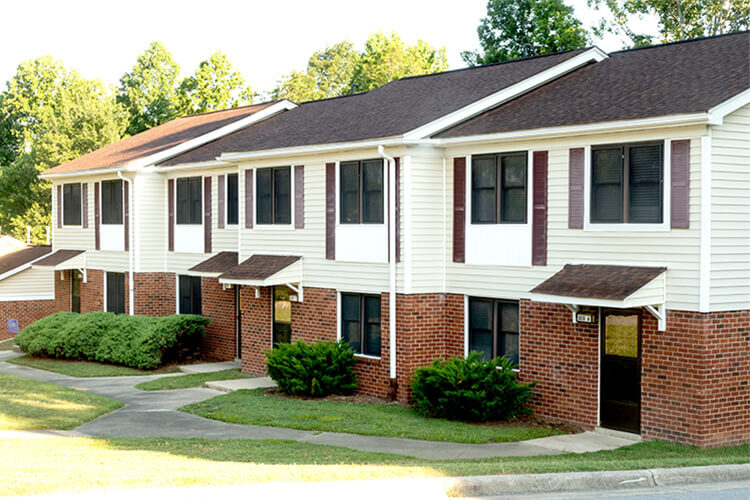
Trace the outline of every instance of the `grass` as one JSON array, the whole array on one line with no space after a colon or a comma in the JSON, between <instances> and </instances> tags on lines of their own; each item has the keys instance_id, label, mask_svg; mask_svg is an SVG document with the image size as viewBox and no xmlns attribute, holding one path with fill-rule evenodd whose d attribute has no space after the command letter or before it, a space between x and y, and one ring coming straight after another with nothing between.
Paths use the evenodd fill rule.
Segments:
<instances>
[{"instance_id":1,"label":"grass","mask_svg":"<svg viewBox=\"0 0 750 500\"><path fill-rule=\"evenodd\" d=\"M42 382L38 382L0 373L0 429L7 430L54 429L65 430L74 428L86 422L123 406L121 402L96 395Z\"/></svg>"},{"instance_id":2,"label":"grass","mask_svg":"<svg viewBox=\"0 0 750 500\"><path fill-rule=\"evenodd\" d=\"M153 374L175 372L179 368L172 366L155 370L141 370L129 367L86 361L60 360L34 357L26 355L21 357L15 358L7 362L32 368L50 371L74 377L101 377L124 376L149 375Z\"/></svg>"},{"instance_id":3,"label":"grass","mask_svg":"<svg viewBox=\"0 0 750 500\"><path fill-rule=\"evenodd\" d=\"M12 350L15 345L15 341L14 338L4 340L0 341L0 351L5 351Z\"/></svg>"},{"instance_id":4,"label":"grass","mask_svg":"<svg viewBox=\"0 0 750 500\"><path fill-rule=\"evenodd\" d=\"M273 481L322 481L436 477L498 474L612 470L747 463L750 446L704 450L678 445L654 442L637 444L616 450L591 453L548 456L432 461L389 454L363 452L342 448L286 441L222 440L147 438L137 439L46 438L29 440L0 439L0 454L4 459L0 474L0 495L36 494L111 488L168 487L254 483Z\"/></svg>"},{"instance_id":5,"label":"grass","mask_svg":"<svg viewBox=\"0 0 750 500\"><path fill-rule=\"evenodd\" d=\"M261 425L288 428L427 440L475 443L518 441L537 438L561 433L553 428L498 425L478 425L446 420L421 417L412 409L393 405L358 403L324 400L308 400L285 397L268 392L264 389L238 391L182 407L182 411L225 422L250 425Z\"/></svg>"},{"instance_id":6,"label":"grass","mask_svg":"<svg viewBox=\"0 0 750 500\"><path fill-rule=\"evenodd\" d=\"M205 382L214 381L220 381L252 377L241 372L240 369L229 369L215 372L190 374L186 375L160 378L155 380L141 383L135 386L138 389L149 391L166 390L179 389L202 386Z\"/></svg>"}]
</instances>

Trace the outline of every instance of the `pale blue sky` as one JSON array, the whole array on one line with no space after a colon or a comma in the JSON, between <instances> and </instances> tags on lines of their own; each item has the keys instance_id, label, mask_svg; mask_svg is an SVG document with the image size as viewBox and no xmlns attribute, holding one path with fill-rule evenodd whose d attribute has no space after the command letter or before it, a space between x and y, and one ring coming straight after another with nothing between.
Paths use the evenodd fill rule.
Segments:
<instances>
[{"instance_id":1,"label":"pale blue sky","mask_svg":"<svg viewBox=\"0 0 750 500\"><path fill-rule=\"evenodd\" d=\"M2 8L3 26L0 32L0 86L13 75L18 64L24 60L48 54L89 78L99 78L107 84L116 84L123 73L131 69L138 55L154 40L161 40L179 62L183 76L192 73L199 63L216 50L223 50L255 91L269 90L285 74L294 69L303 69L313 51L345 39L350 40L360 47L368 34L379 29L398 32L409 43L421 38L434 46L445 46L451 68L464 67L459 52L479 47L475 28L485 13L486 0L380 0L376 2L321 0L232 1L228 0L129 0L122 2L99 0L27 0L4 3ZM598 16L587 7L585 0L565 0L588 27ZM596 42L604 51L618 50L622 45L616 37Z\"/></svg>"}]
</instances>

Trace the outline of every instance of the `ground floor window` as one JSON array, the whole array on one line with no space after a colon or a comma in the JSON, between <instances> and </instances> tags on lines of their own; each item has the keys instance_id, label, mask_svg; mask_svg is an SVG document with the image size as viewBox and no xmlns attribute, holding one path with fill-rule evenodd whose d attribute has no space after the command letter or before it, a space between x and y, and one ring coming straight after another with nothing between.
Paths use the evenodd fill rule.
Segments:
<instances>
[{"instance_id":1,"label":"ground floor window","mask_svg":"<svg viewBox=\"0 0 750 500\"><path fill-rule=\"evenodd\" d=\"M381 299L379 295L370 295L346 293L341 293L341 337L348 342L357 354L361 354L380 357L381 351Z\"/></svg>"},{"instance_id":2,"label":"ground floor window","mask_svg":"<svg viewBox=\"0 0 750 500\"><path fill-rule=\"evenodd\" d=\"M517 365L519 361L519 333L520 329L519 312L519 302L513 301L473 298L469 298L469 350L482 353L482 358L488 360L504 355Z\"/></svg>"},{"instance_id":3,"label":"ground floor window","mask_svg":"<svg viewBox=\"0 0 750 500\"><path fill-rule=\"evenodd\" d=\"M125 273L106 272L106 311L115 313L116 314L125 314Z\"/></svg>"},{"instance_id":4,"label":"ground floor window","mask_svg":"<svg viewBox=\"0 0 750 500\"><path fill-rule=\"evenodd\" d=\"M201 278L192 276L179 276L178 297L178 301L179 305L178 310L178 314L201 314Z\"/></svg>"}]
</instances>

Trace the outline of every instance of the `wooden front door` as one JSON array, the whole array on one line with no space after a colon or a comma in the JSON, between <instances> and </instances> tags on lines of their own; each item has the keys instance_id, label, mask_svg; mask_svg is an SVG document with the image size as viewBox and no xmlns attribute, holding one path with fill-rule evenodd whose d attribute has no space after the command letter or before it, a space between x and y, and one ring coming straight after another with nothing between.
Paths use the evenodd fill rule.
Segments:
<instances>
[{"instance_id":1,"label":"wooden front door","mask_svg":"<svg viewBox=\"0 0 750 500\"><path fill-rule=\"evenodd\" d=\"M600 416L601 426L631 432L640 433L640 397L641 393L640 380L640 349L641 319L639 311L604 311L602 315L602 343Z\"/></svg>"}]
</instances>

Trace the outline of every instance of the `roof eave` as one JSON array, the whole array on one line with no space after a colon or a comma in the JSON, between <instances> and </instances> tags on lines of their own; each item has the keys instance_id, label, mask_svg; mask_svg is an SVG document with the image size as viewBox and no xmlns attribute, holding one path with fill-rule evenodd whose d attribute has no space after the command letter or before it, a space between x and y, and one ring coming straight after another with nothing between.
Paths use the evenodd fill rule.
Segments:
<instances>
[{"instance_id":1,"label":"roof eave","mask_svg":"<svg viewBox=\"0 0 750 500\"><path fill-rule=\"evenodd\" d=\"M376 147L380 145L386 146L403 145L411 144L411 141L405 141L403 136L393 136L391 137L370 139L358 141L304 146L253 151L243 152L224 153L216 158L219 161L235 163L240 161L270 158L299 156L312 154L351 150Z\"/></svg>"}]
</instances>

